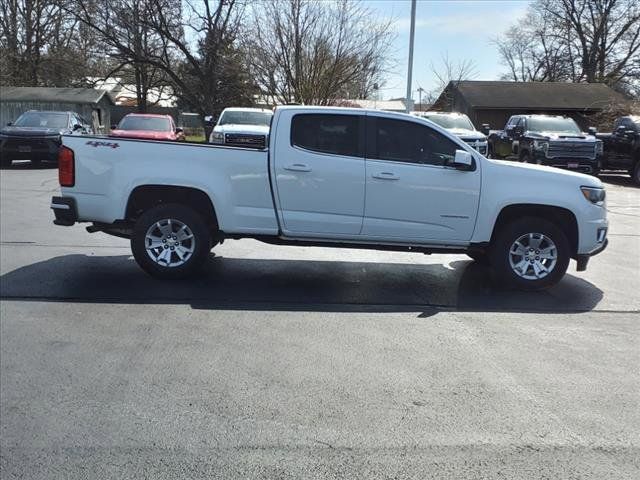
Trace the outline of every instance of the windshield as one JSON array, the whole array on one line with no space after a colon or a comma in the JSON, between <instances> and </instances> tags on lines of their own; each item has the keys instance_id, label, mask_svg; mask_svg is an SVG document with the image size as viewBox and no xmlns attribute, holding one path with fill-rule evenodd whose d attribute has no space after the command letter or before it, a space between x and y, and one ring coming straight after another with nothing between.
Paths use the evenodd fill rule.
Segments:
<instances>
[{"instance_id":1,"label":"windshield","mask_svg":"<svg viewBox=\"0 0 640 480\"><path fill-rule=\"evenodd\" d=\"M432 121L437 124L446 129L462 129L475 130L474 126L468 118L469 117L458 115L425 115L424 119L425 118Z\"/></svg>"},{"instance_id":2,"label":"windshield","mask_svg":"<svg viewBox=\"0 0 640 480\"><path fill-rule=\"evenodd\" d=\"M68 115L64 113L29 112L26 112L17 119L14 125L22 127L32 127L55 128L67 128L68 124Z\"/></svg>"},{"instance_id":3,"label":"windshield","mask_svg":"<svg viewBox=\"0 0 640 480\"><path fill-rule=\"evenodd\" d=\"M581 133L580 129L573 119L569 118L543 117L532 117L528 119L528 130L535 132L546 132L563 133L580 135Z\"/></svg>"},{"instance_id":4,"label":"windshield","mask_svg":"<svg viewBox=\"0 0 640 480\"><path fill-rule=\"evenodd\" d=\"M171 131L171 121L167 118L147 117L141 116L127 116L123 118L118 126L118 129L123 130L163 131Z\"/></svg>"},{"instance_id":5,"label":"windshield","mask_svg":"<svg viewBox=\"0 0 640 480\"><path fill-rule=\"evenodd\" d=\"M227 125L231 124L250 125L269 126L271 121L272 113L270 112L237 111L225 111L221 117L217 125Z\"/></svg>"}]
</instances>

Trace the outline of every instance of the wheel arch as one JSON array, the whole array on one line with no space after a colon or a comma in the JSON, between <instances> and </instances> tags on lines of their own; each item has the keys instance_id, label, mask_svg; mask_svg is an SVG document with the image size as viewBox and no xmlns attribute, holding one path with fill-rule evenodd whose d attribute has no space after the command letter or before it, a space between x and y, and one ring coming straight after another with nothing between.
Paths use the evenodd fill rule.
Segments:
<instances>
[{"instance_id":1,"label":"wheel arch","mask_svg":"<svg viewBox=\"0 0 640 480\"><path fill-rule=\"evenodd\" d=\"M504 206L501 210L497 217L493 227L491 238L491 243L493 243L497 234L504 226L517 219L528 216L541 218L552 222L562 230L565 234L569 243L571 255L575 257L578 247L579 235L577 219L574 213L566 208L540 204L520 203Z\"/></svg>"},{"instance_id":2,"label":"wheel arch","mask_svg":"<svg viewBox=\"0 0 640 480\"><path fill-rule=\"evenodd\" d=\"M125 219L129 221L135 221L140 215L143 212L154 206L165 203L177 203L189 206L202 216L210 227L215 229L219 229L218 217L212 200L206 192L198 188L175 185L146 184L148 185L138 185L132 190L128 198L125 213Z\"/></svg>"}]
</instances>

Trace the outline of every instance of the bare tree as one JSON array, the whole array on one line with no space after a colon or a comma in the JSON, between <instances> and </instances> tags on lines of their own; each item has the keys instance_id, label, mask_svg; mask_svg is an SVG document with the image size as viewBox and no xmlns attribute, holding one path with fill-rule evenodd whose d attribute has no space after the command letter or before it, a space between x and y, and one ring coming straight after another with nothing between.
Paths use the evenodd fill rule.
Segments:
<instances>
[{"instance_id":1,"label":"bare tree","mask_svg":"<svg viewBox=\"0 0 640 480\"><path fill-rule=\"evenodd\" d=\"M5 85L37 86L42 85L65 86L76 81L79 73L87 67L83 55L79 54L78 25L74 18L66 13L55 0L0 0L0 82Z\"/></svg>"},{"instance_id":2,"label":"bare tree","mask_svg":"<svg viewBox=\"0 0 640 480\"><path fill-rule=\"evenodd\" d=\"M640 79L640 3L635 0L537 0L519 23L496 41L499 53L509 70L505 77L513 80L528 81L553 81L602 82L623 91L630 92Z\"/></svg>"},{"instance_id":3,"label":"bare tree","mask_svg":"<svg viewBox=\"0 0 640 480\"><path fill-rule=\"evenodd\" d=\"M370 11L357 1L337 0L322 2L307 0L283 0L258 3L253 10L253 20L249 31L245 36L244 48L250 55L251 72L265 95L280 103L331 104L338 98L359 97L368 97L372 92L376 83L380 83L385 67L390 39L390 22L377 22Z\"/></svg>"},{"instance_id":4,"label":"bare tree","mask_svg":"<svg viewBox=\"0 0 640 480\"><path fill-rule=\"evenodd\" d=\"M475 62L470 59L462 59L456 62L451 59L447 51L441 55L440 63L437 65L431 62L430 67L436 81L436 87L427 94L426 98L428 102L433 103L437 101L448 109L453 107L453 99L451 96L451 91L447 87L451 85L456 86L463 80L471 80L477 76L477 67Z\"/></svg>"},{"instance_id":5,"label":"bare tree","mask_svg":"<svg viewBox=\"0 0 640 480\"><path fill-rule=\"evenodd\" d=\"M102 72L102 77L121 76L135 85L137 103L139 111L146 111L148 95L151 89L162 85L165 80L165 69L149 60L161 57L163 53L163 40L155 29L145 24L152 8L161 8L169 15L179 15L180 5L168 0L159 0L152 4L150 0L57 0L61 8L67 12L99 38L107 55L109 68Z\"/></svg>"}]
</instances>

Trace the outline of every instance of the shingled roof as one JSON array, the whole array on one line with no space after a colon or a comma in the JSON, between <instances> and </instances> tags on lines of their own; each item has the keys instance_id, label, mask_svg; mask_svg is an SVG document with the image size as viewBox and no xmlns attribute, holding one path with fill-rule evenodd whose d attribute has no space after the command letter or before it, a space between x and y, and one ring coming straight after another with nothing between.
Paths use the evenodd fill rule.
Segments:
<instances>
[{"instance_id":1,"label":"shingled roof","mask_svg":"<svg viewBox=\"0 0 640 480\"><path fill-rule=\"evenodd\" d=\"M486 81L462 81L450 82L446 89L450 91L457 89L468 104L474 108L567 110L598 110L613 102L619 102L624 100L623 96L604 84L592 83L530 82Z\"/></svg>"},{"instance_id":2,"label":"shingled roof","mask_svg":"<svg viewBox=\"0 0 640 480\"><path fill-rule=\"evenodd\" d=\"M113 104L113 100L105 90L92 89L88 88L64 88L42 87L0 87L0 102L10 102L14 101L33 102L52 102L82 104L96 104L106 95Z\"/></svg>"}]
</instances>

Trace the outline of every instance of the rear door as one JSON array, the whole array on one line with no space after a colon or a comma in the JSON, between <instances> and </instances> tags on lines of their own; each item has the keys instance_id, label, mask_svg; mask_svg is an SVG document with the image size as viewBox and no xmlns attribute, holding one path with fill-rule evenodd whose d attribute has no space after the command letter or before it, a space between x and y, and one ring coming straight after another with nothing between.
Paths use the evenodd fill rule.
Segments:
<instances>
[{"instance_id":1,"label":"rear door","mask_svg":"<svg viewBox=\"0 0 640 480\"><path fill-rule=\"evenodd\" d=\"M454 158L456 149L464 149L436 130L422 123L373 115L367 115L366 198L362 238L415 243L445 243L449 241L467 241L472 237L479 201L481 176L479 166L475 163L473 171L461 171L446 165Z\"/></svg>"},{"instance_id":2,"label":"rear door","mask_svg":"<svg viewBox=\"0 0 640 480\"><path fill-rule=\"evenodd\" d=\"M290 132L290 135L275 135L274 163L276 192L279 204L282 227L285 234L291 236L338 236L355 237L359 235L362 225L365 189L364 134L364 115L337 110L324 113L306 113L295 110L283 110L279 115L276 132Z\"/></svg>"}]
</instances>

